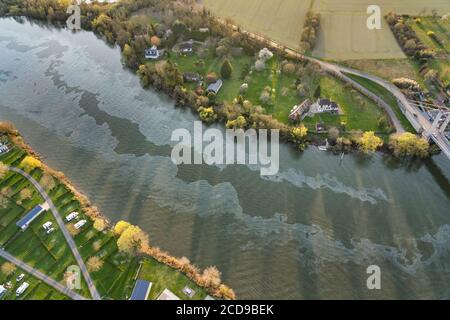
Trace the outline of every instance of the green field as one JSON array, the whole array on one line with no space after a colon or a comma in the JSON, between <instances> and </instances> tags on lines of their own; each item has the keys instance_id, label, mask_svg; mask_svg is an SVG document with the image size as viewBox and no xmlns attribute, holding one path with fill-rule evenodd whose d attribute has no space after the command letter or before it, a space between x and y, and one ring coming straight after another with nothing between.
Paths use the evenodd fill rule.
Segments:
<instances>
[{"instance_id":1,"label":"green field","mask_svg":"<svg viewBox=\"0 0 450 320\"><path fill-rule=\"evenodd\" d=\"M212 52L209 52L205 58L200 58L197 54L185 55L171 54L170 60L177 64L180 70L184 72L195 72L204 77L210 72L215 72L220 78L220 70L225 58L216 58ZM232 102L235 97L239 94L239 89L244 81L242 75L244 70L250 67L254 62L254 58L244 55L237 57L230 57L228 58L232 65L233 69L232 77L224 81L223 87L217 96L218 101L225 101ZM195 66L195 62L201 59L205 63L203 67L199 67ZM194 88L195 84L191 84L191 88Z\"/></svg>"},{"instance_id":2,"label":"green field","mask_svg":"<svg viewBox=\"0 0 450 320\"><path fill-rule=\"evenodd\" d=\"M138 278L140 279L149 281L153 283L148 299L151 300L157 299L164 289L168 288L181 299L190 299L181 291L187 286L196 292L192 299L193 300L201 300L205 298L207 294L204 289L192 283L186 276L179 272L174 275L172 269L165 265L159 264L156 260L149 258L144 261L140 270Z\"/></svg>"},{"instance_id":3,"label":"green field","mask_svg":"<svg viewBox=\"0 0 450 320\"><path fill-rule=\"evenodd\" d=\"M323 114L317 115L311 118L306 117L304 121L309 128L313 129L316 123L323 123L330 126L340 127L341 122L346 122L346 130L352 130L373 131L383 133L389 133L380 129L378 125L378 119L385 115L384 111L373 102L355 90L349 87L344 85L341 81L329 76L319 78L319 82L321 89L321 98L328 98L336 102L341 108L344 114L340 115Z\"/></svg>"},{"instance_id":4,"label":"green field","mask_svg":"<svg viewBox=\"0 0 450 320\"><path fill-rule=\"evenodd\" d=\"M40 280L35 278L22 270L17 268L13 274L6 276L2 273L0 273L0 284L5 284L9 282L13 285L7 292L0 300L62 300L69 299L68 297L57 291ZM19 297L16 296L15 292L17 289L24 281L30 284L29 288ZM24 278L19 284L16 280L17 276L23 273L26 274ZM7 262L5 259L0 258L0 266Z\"/></svg>"},{"instance_id":5,"label":"green field","mask_svg":"<svg viewBox=\"0 0 450 320\"><path fill-rule=\"evenodd\" d=\"M346 74L346 75L362 85L373 93L380 97L382 99L388 104L390 105L405 130L409 132L415 133L414 129L410 123L406 118L400 109L397 102L395 97L387 90L378 84L367 79L351 74Z\"/></svg>"},{"instance_id":6,"label":"green field","mask_svg":"<svg viewBox=\"0 0 450 320\"><path fill-rule=\"evenodd\" d=\"M244 94L244 98L250 100L255 105L262 105L266 112L266 113L271 114L279 121L283 123L289 123L288 117L292 107L299 104L303 99L297 95L295 88L295 82L298 78L294 73L293 75L277 72L280 67L280 61L273 57L272 61L267 62L266 69L260 72L254 71L251 75L248 83L249 87L248 92ZM269 87L274 90L270 102L267 104L261 103L260 98L261 94L265 87Z\"/></svg>"}]
</instances>

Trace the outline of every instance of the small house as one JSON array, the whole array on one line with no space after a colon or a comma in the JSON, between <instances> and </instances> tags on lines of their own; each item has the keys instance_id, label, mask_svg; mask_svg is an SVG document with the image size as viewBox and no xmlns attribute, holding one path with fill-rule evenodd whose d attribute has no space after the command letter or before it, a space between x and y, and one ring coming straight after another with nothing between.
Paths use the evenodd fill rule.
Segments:
<instances>
[{"instance_id":1,"label":"small house","mask_svg":"<svg viewBox=\"0 0 450 320\"><path fill-rule=\"evenodd\" d=\"M155 59L153 60L159 59L160 55L160 53L156 46L152 46L152 47L145 50L145 58L148 59Z\"/></svg>"},{"instance_id":2,"label":"small house","mask_svg":"<svg viewBox=\"0 0 450 320\"><path fill-rule=\"evenodd\" d=\"M183 80L184 78L185 82L198 82L201 80L201 76L198 73L186 72L183 75Z\"/></svg>"},{"instance_id":3,"label":"small house","mask_svg":"<svg viewBox=\"0 0 450 320\"><path fill-rule=\"evenodd\" d=\"M157 299L158 300L179 300L181 299L172 292L166 288L160 295Z\"/></svg>"},{"instance_id":4,"label":"small house","mask_svg":"<svg viewBox=\"0 0 450 320\"><path fill-rule=\"evenodd\" d=\"M319 99L317 103L318 107L317 109L318 113L326 113L324 112L333 113L338 113L339 111L339 106L334 102L328 99Z\"/></svg>"},{"instance_id":5,"label":"small house","mask_svg":"<svg viewBox=\"0 0 450 320\"><path fill-rule=\"evenodd\" d=\"M301 119L303 119L305 114L306 115L309 111L311 106L311 103L309 99L307 99L300 104L293 107L290 113L289 118L290 120L295 121Z\"/></svg>"},{"instance_id":6,"label":"small house","mask_svg":"<svg viewBox=\"0 0 450 320\"><path fill-rule=\"evenodd\" d=\"M189 41L187 42L183 42L185 43L180 44L179 49L181 53L185 54L189 54L193 52L193 42Z\"/></svg>"},{"instance_id":7,"label":"small house","mask_svg":"<svg viewBox=\"0 0 450 320\"><path fill-rule=\"evenodd\" d=\"M210 32L209 28L205 27L201 28L199 28L199 32L204 33L209 33Z\"/></svg>"},{"instance_id":8,"label":"small house","mask_svg":"<svg viewBox=\"0 0 450 320\"><path fill-rule=\"evenodd\" d=\"M207 92L211 92L215 94L218 94L223 85L223 81L220 79L215 82L210 84L207 89Z\"/></svg>"}]
</instances>

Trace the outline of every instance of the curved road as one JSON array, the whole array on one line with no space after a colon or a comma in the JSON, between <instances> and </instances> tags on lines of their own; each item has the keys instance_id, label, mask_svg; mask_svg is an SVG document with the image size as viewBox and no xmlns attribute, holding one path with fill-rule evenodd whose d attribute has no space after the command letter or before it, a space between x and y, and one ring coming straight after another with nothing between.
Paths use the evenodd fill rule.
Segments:
<instances>
[{"instance_id":1,"label":"curved road","mask_svg":"<svg viewBox=\"0 0 450 320\"><path fill-rule=\"evenodd\" d=\"M72 237L65 226L62 218L57 209L50 198L40 184L30 175L24 171L18 168L14 167L8 167L10 170L20 174L29 180L38 191L49 206L51 211L59 226L79 266L84 278L85 279L92 297L95 300L102 300L87 269L81 256L78 251L77 247Z\"/></svg>"},{"instance_id":2,"label":"curved road","mask_svg":"<svg viewBox=\"0 0 450 320\"><path fill-rule=\"evenodd\" d=\"M41 280L60 292L74 300L86 300L86 298L74 292L60 283L44 274L38 270L28 265L22 261L16 258L0 248L0 256L5 259L16 265L33 276Z\"/></svg>"}]
</instances>

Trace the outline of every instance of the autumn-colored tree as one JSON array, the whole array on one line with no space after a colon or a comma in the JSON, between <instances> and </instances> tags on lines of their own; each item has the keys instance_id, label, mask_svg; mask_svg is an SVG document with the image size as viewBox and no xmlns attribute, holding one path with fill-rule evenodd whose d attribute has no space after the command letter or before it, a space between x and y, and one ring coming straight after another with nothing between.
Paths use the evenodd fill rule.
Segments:
<instances>
[{"instance_id":1,"label":"autumn-colored tree","mask_svg":"<svg viewBox=\"0 0 450 320\"><path fill-rule=\"evenodd\" d=\"M32 156L26 156L22 161L20 165L27 171L29 172L36 168L40 168L42 167L42 163L39 160Z\"/></svg>"},{"instance_id":2,"label":"autumn-colored tree","mask_svg":"<svg viewBox=\"0 0 450 320\"><path fill-rule=\"evenodd\" d=\"M28 188L25 188L21 190L19 194L20 195L20 199L22 200L26 200L31 198L33 194L33 190L32 190Z\"/></svg>"},{"instance_id":3,"label":"autumn-colored tree","mask_svg":"<svg viewBox=\"0 0 450 320\"><path fill-rule=\"evenodd\" d=\"M6 174L7 174L8 170L8 168L4 163L0 162L0 179L3 179Z\"/></svg>"},{"instance_id":4,"label":"autumn-colored tree","mask_svg":"<svg viewBox=\"0 0 450 320\"><path fill-rule=\"evenodd\" d=\"M375 133L371 131L367 131L369 132L364 132L360 137L357 142L360 151L361 151L366 154L374 153L375 151L383 145L383 140L375 135Z\"/></svg>"},{"instance_id":5,"label":"autumn-colored tree","mask_svg":"<svg viewBox=\"0 0 450 320\"><path fill-rule=\"evenodd\" d=\"M49 191L53 189L56 185L54 178L49 174L48 173L44 173L39 182L42 187L47 191Z\"/></svg>"},{"instance_id":6,"label":"autumn-colored tree","mask_svg":"<svg viewBox=\"0 0 450 320\"><path fill-rule=\"evenodd\" d=\"M80 229L76 229L74 225L75 224L66 224L66 228L71 236L76 236L78 233L79 235Z\"/></svg>"},{"instance_id":7,"label":"autumn-colored tree","mask_svg":"<svg viewBox=\"0 0 450 320\"><path fill-rule=\"evenodd\" d=\"M283 72L287 74L292 74L296 71L296 67L294 63L288 62L287 64L286 62L282 68Z\"/></svg>"},{"instance_id":8,"label":"autumn-colored tree","mask_svg":"<svg viewBox=\"0 0 450 320\"><path fill-rule=\"evenodd\" d=\"M114 229L113 230L116 235L121 235L127 228L131 226L131 224L125 221L121 220L122 221L118 221L114 227Z\"/></svg>"},{"instance_id":9,"label":"autumn-colored tree","mask_svg":"<svg viewBox=\"0 0 450 320\"><path fill-rule=\"evenodd\" d=\"M392 150L395 156L400 157L418 157L423 158L429 156L429 143L424 139L418 136L408 132L401 134L395 134L390 137L389 146Z\"/></svg>"},{"instance_id":10,"label":"autumn-colored tree","mask_svg":"<svg viewBox=\"0 0 450 320\"><path fill-rule=\"evenodd\" d=\"M227 300L235 300L236 298L235 292L230 288L227 286L223 284L222 283L219 287L218 292L220 296Z\"/></svg>"},{"instance_id":11,"label":"autumn-colored tree","mask_svg":"<svg viewBox=\"0 0 450 320\"><path fill-rule=\"evenodd\" d=\"M201 276L202 283L207 287L213 288L217 288L221 284L221 280L220 278L221 274L217 268L213 266L211 266L206 268L203 272Z\"/></svg>"},{"instance_id":12,"label":"autumn-colored tree","mask_svg":"<svg viewBox=\"0 0 450 320\"><path fill-rule=\"evenodd\" d=\"M99 218L95 218L94 221L93 226L96 230L100 231L104 231L107 225L106 221L103 219Z\"/></svg>"},{"instance_id":13,"label":"autumn-colored tree","mask_svg":"<svg viewBox=\"0 0 450 320\"><path fill-rule=\"evenodd\" d=\"M101 241L99 240L95 240L97 241L93 242L92 246L93 250L97 252L98 251L101 249Z\"/></svg>"},{"instance_id":14,"label":"autumn-colored tree","mask_svg":"<svg viewBox=\"0 0 450 320\"><path fill-rule=\"evenodd\" d=\"M6 276L10 276L11 275L15 272L17 268L14 264L9 262L5 262L1 267L1 269L2 273Z\"/></svg>"},{"instance_id":15,"label":"autumn-colored tree","mask_svg":"<svg viewBox=\"0 0 450 320\"><path fill-rule=\"evenodd\" d=\"M160 38L156 36L152 36L150 40L151 45L153 46L157 46L157 47L161 44L161 40Z\"/></svg>"},{"instance_id":16,"label":"autumn-colored tree","mask_svg":"<svg viewBox=\"0 0 450 320\"><path fill-rule=\"evenodd\" d=\"M86 264L87 268L89 272L98 272L103 266L103 260L101 260L98 256L94 256L89 258Z\"/></svg>"},{"instance_id":17,"label":"autumn-colored tree","mask_svg":"<svg viewBox=\"0 0 450 320\"><path fill-rule=\"evenodd\" d=\"M133 254L137 252L142 250L146 250L149 246L149 242L148 235L143 232L140 228L136 226L131 225L124 230L117 241L117 245L119 250L126 253Z\"/></svg>"},{"instance_id":18,"label":"autumn-colored tree","mask_svg":"<svg viewBox=\"0 0 450 320\"><path fill-rule=\"evenodd\" d=\"M9 134L13 135L17 135L18 133L17 129L16 128L11 122L1 121L0 122L0 132Z\"/></svg>"}]
</instances>

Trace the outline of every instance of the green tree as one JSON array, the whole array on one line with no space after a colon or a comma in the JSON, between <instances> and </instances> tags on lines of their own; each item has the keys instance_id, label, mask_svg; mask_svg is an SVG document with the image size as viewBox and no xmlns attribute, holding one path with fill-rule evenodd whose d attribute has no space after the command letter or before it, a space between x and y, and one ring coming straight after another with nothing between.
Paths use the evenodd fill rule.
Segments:
<instances>
[{"instance_id":1,"label":"green tree","mask_svg":"<svg viewBox=\"0 0 450 320\"><path fill-rule=\"evenodd\" d=\"M318 85L314 93L314 96L316 99L320 98L321 94L321 87L322 86Z\"/></svg>"},{"instance_id":2,"label":"green tree","mask_svg":"<svg viewBox=\"0 0 450 320\"><path fill-rule=\"evenodd\" d=\"M231 76L233 72L233 68L229 60L227 59L225 59L222 65L221 70L221 75L224 79L228 79L232 77Z\"/></svg>"}]
</instances>

